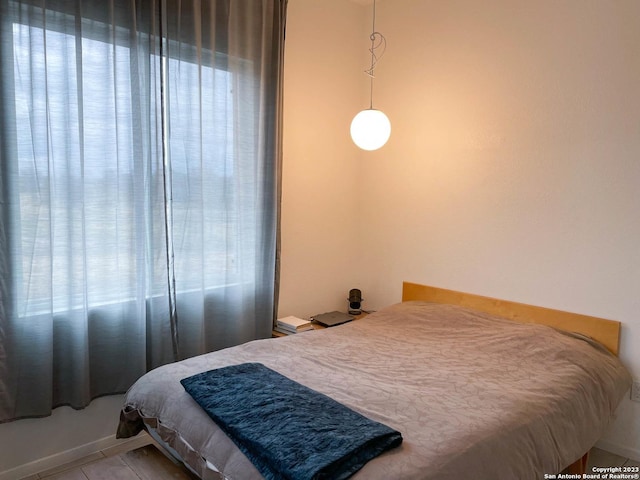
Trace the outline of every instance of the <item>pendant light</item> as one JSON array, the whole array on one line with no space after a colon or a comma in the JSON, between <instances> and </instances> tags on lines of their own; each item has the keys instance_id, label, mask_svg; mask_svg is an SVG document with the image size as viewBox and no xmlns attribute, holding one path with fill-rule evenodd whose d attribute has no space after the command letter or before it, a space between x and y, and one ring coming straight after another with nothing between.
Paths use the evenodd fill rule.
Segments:
<instances>
[{"instance_id":1,"label":"pendant light","mask_svg":"<svg viewBox=\"0 0 640 480\"><path fill-rule=\"evenodd\" d=\"M369 108L361 111L352 119L350 130L352 139L359 148L370 151L379 149L386 143L389 138L391 131L391 125L387 116L381 111L373 108L373 92L374 72L377 62L382 56L386 48L386 40L384 36L375 30L376 8L376 2L374 0L373 5L373 25L372 32L370 36L371 44L371 66L365 72L370 78L370 104ZM381 53L377 57L375 51L381 47Z\"/></svg>"}]
</instances>

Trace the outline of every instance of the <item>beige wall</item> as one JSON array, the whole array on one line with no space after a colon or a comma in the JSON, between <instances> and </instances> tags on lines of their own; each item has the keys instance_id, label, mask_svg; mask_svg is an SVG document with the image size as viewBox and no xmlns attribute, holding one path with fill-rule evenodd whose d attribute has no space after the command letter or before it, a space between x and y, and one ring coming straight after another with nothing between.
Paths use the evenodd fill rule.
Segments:
<instances>
[{"instance_id":1,"label":"beige wall","mask_svg":"<svg viewBox=\"0 0 640 480\"><path fill-rule=\"evenodd\" d=\"M357 207L362 190L360 185L362 173L357 159L361 153L350 140L349 127L352 117L364 106L363 77L366 64L362 46L369 36L362 20L367 10L360 5L344 0L291 0L289 4L285 52L284 141L282 211L282 259L279 313L283 316L289 315L306 316L346 307L349 288L357 288L360 242L360 211Z\"/></svg>"},{"instance_id":2,"label":"beige wall","mask_svg":"<svg viewBox=\"0 0 640 480\"><path fill-rule=\"evenodd\" d=\"M281 313L303 315L339 307L344 292L352 285L362 289L366 308L380 307L399 300L402 279L621 320L624 324L621 357L636 378L640 379L640 94L640 3L634 0L543 0L534 2L507 0L398 0L378 2L377 28L387 36L388 50L378 66L374 104L390 116L394 128L388 145L372 154L351 150L346 138L349 120L360 107L349 98L355 94L351 49L367 49L359 34L353 3L346 1L290 0L287 57ZM613 425L600 446L640 460L640 405L625 399ZM370 7L360 7L365 31L370 27ZM317 90L334 93L320 110ZM306 129L306 123L327 125L324 135ZM359 180L350 188L344 177L355 170ZM304 197L308 191L326 192L311 199ZM320 41L316 33L327 33L331 38ZM354 30L341 22L353 18ZM309 76L310 65L315 65L316 76ZM331 28L339 18L340 29Z\"/></svg>"}]
</instances>

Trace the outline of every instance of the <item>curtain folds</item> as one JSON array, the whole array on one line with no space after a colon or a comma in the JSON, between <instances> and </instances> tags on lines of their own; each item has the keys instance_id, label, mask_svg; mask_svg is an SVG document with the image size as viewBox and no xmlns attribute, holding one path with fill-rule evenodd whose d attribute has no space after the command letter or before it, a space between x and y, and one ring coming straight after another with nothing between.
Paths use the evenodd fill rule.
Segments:
<instances>
[{"instance_id":1,"label":"curtain folds","mask_svg":"<svg viewBox=\"0 0 640 480\"><path fill-rule=\"evenodd\" d=\"M55 406L85 407L94 397L123 392L143 373L161 364L270 335L277 299L281 142L282 65L286 0L145 0L23 0L0 0L0 422L49 414Z\"/></svg>"}]
</instances>

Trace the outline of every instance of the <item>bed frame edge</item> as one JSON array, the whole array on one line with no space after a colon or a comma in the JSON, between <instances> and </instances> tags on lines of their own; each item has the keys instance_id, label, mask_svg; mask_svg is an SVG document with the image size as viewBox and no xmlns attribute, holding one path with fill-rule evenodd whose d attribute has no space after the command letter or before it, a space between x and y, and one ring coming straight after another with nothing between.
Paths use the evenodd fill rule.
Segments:
<instances>
[{"instance_id":1,"label":"bed frame edge","mask_svg":"<svg viewBox=\"0 0 640 480\"><path fill-rule=\"evenodd\" d=\"M503 317L514 321L543 324L567 331L580 333L590 337L604 345L610 352L617 356L619 352L619 347L621 323L617 321L515 302L435 287L403 281L402 302L416 300L438 303L453 304L470 308Z\"/></svg>"}]
</instances>

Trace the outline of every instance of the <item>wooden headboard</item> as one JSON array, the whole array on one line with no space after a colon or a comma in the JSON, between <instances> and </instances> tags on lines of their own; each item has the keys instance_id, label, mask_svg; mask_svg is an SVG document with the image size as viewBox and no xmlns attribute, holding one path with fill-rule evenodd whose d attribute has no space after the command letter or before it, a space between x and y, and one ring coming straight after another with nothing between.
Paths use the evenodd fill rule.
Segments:
<instances>
[{"instance_id":1,"label":"wooden headboard","mask_svg":"<svg viewBox=\"0 0 640 480\"><path fill-rule=\"evenodd\" d=\"M618 355L621 324L617 321L610 320L541 307L492 298L408 282L403 282L402 301L420 300L436 303L452 304L462 306L492 314L515 321L543 324L567 331L580 333L596 340L602 344L615 355Z\"/></svg>"}]
</instances>

